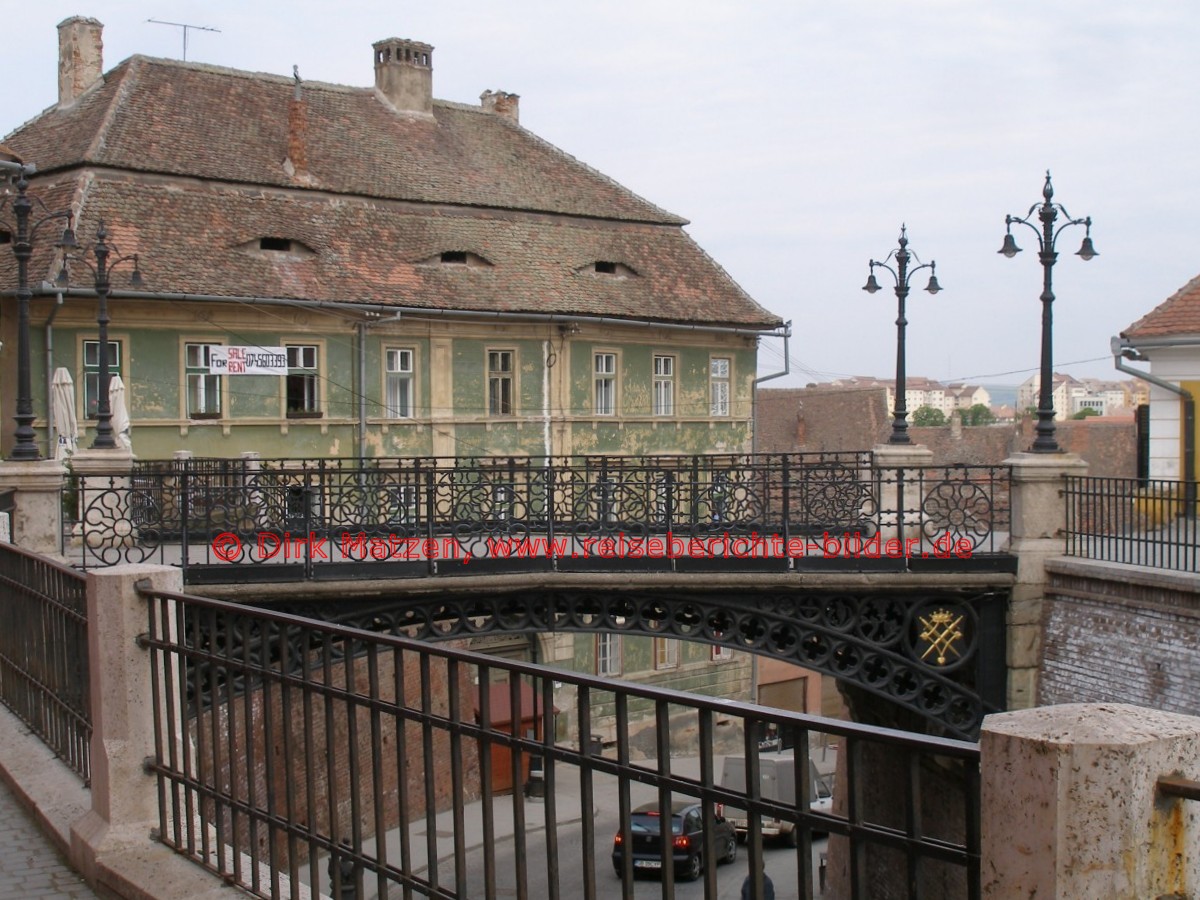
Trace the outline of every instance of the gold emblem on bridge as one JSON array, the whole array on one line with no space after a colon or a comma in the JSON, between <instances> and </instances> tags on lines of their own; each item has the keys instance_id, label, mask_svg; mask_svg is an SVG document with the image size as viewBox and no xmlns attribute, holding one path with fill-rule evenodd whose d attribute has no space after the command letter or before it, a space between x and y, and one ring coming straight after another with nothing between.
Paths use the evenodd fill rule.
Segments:
<instances>
[{"instance_id":1,"label":"gold emblem on bridge","mask_svg":"<svg viewBox=\"0 0 1200 900\"><path fill-rule=\"evenodd\" d=\"M938 609L927 617L923 616L918 617L923 629L919 638L928 644L921 658L924 662L933 654L937 654L932 661L941 666L947 665L951 652L956 659L962 655L956 646L964 637L964 633L959 627L965 617L960 614L956 616L946 609Z\"/></svg>"}]
</instances>

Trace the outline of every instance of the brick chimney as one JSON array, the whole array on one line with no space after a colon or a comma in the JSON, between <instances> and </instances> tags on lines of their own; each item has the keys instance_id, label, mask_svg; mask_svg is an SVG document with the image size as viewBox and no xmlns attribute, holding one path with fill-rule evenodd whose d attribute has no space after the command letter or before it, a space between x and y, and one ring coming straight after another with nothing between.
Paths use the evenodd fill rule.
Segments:
<instances>
[{"instance_id":1,"label":"brick chimney","mask_svg":"<svg viewBox=\"0 0 1200 900\"><path fill-rule=\"evenodd\" d=\"M95 19L75 15L63 21L57 26L59 33L59 107L70 105L102 77L102 23Z\"/></svg>"},{"instance_id":2,"label":"brick chimney","mask_svg":"<svg viewBox=\"0 0 1200 900\"><path fill-rule=\"evenodd\" d=\"M398 111L432 116L432 45L406 39L390 38L374 43L375 89Z\"/></svg>"},{"instance_id":3,"label":"brick chimney","mask_svg":"<svg viewBox=\"0 0 1200 900\"><path fill-rule=\"evenodd\" d=\"M487 90L480 97L482 108L486 111L511 120L515 123L519 121L519 95L507 93L503 91L494 91Z\"/></svg>"},{"instance_id":4,"label":"brick chimney","mask_svg":"<svg viewBox=\"0 0 1200 900\"><path fill-rule=\"evenodd\" d=\"M288 111L288 152L284 167L292 178L299 181L309 180L307 161L307 135L308 131L307 106L302 93L302 83L297 66L293 66L294 88Z\"/></svg>"}]
</instances>

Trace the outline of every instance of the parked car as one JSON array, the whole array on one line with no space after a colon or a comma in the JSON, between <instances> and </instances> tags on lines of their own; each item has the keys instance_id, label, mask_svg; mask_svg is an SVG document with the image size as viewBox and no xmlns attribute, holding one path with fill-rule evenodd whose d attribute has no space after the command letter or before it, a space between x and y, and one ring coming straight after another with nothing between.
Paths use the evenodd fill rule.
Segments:
<instances>
[{"instance_id":1,"label":"parked car","mask_svg":"<svg viewBox=\"0 0 1200 900\"><path fill-rule=\"evenodd\" d=\"M758 759L760 774L760 798L790 805L796 804L795 758L792 751L777 753L761 754ZM832 797L831 784L818 772L814 761L809 759L810 783L810 809L815 812L828 813L832 810ZM741 756L726 756L720 781L720 785L743 794L746 790L746 759ZM793 823L763 816L761 820L761 831L764 837L777 837L790 846L795 846L798 837ZM740 839L744 840L748 829L748 820L745 810L727 806L724 811Z\"/></svg>"},{"instance_id":2,"label":"parked car","mask_svg":"<svg viewBox=\"0 0 1200 900\"><path fill-rule=\"evenodd\" d=\"M677 877L683 880L695 880L703 873L705 862L703 857L704 839L702 805L698 799L673 799L670 828L673 839L672 859ZM661 819L658 801L638 806L631 814L629 830L632 842L631 854L635 873L648 872L660 872L662 868ZM723 816L717 815L713 821L718 862L732 863L736 860L738 844L734 828ZM612 856L614 870L619 876L622 872L624 856L623 835L619 830L614 838Z\"/></svg>"}]
</instances>

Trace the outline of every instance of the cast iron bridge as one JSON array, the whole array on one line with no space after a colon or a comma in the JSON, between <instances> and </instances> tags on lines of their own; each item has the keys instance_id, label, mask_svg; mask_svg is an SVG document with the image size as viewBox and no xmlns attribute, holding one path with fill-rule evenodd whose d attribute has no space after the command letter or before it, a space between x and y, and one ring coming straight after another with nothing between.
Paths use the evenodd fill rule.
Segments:
<instances>
[{"instance_id":1,"label":"cast iron bridge","mask_svg":"<svg viewBox=\"0 0 1200 900\"><path fill-rule=\"evenodd\" d=\"M975 737L984 714L1003 707L1005 678L1005 612L1016 559L1001 550L1008 528L1009 474L1005 467L883 467L867 452L856 453L634 457L311 460L224 459L137 463L130 476L73 478L68 501L79 515L67 524L63 550L82 569L134 561L180 565L187 583L207 591L380 632L443 640L506 632L588 631L634 633L709 643L764 654L832 675L917 713L951 736Z\"/></svg>"}]
</instances>

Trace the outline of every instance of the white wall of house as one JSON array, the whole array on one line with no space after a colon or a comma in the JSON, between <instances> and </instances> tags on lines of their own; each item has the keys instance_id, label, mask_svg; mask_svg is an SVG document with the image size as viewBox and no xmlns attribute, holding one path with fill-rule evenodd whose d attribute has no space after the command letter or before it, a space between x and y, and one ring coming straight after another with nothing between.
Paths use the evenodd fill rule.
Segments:
<instances>
[{"instance_id":1,"label":"white wall of house","mask_svg":"<svg viewBox=\"0 0 1200 900\"><path fill-rule=\"evenodd\" d=\"M1179 396L1155 385L1150 385L1150 474L1151 478L1174 479L1182 478L1181 422L1181 404ZM1150 373L1161 379L1178 384L1184 381L1200 381L1200 340L1195 345L1186 347L1148 348L1143 351L1150 360Z\"/></svg>"}]
</instances>

